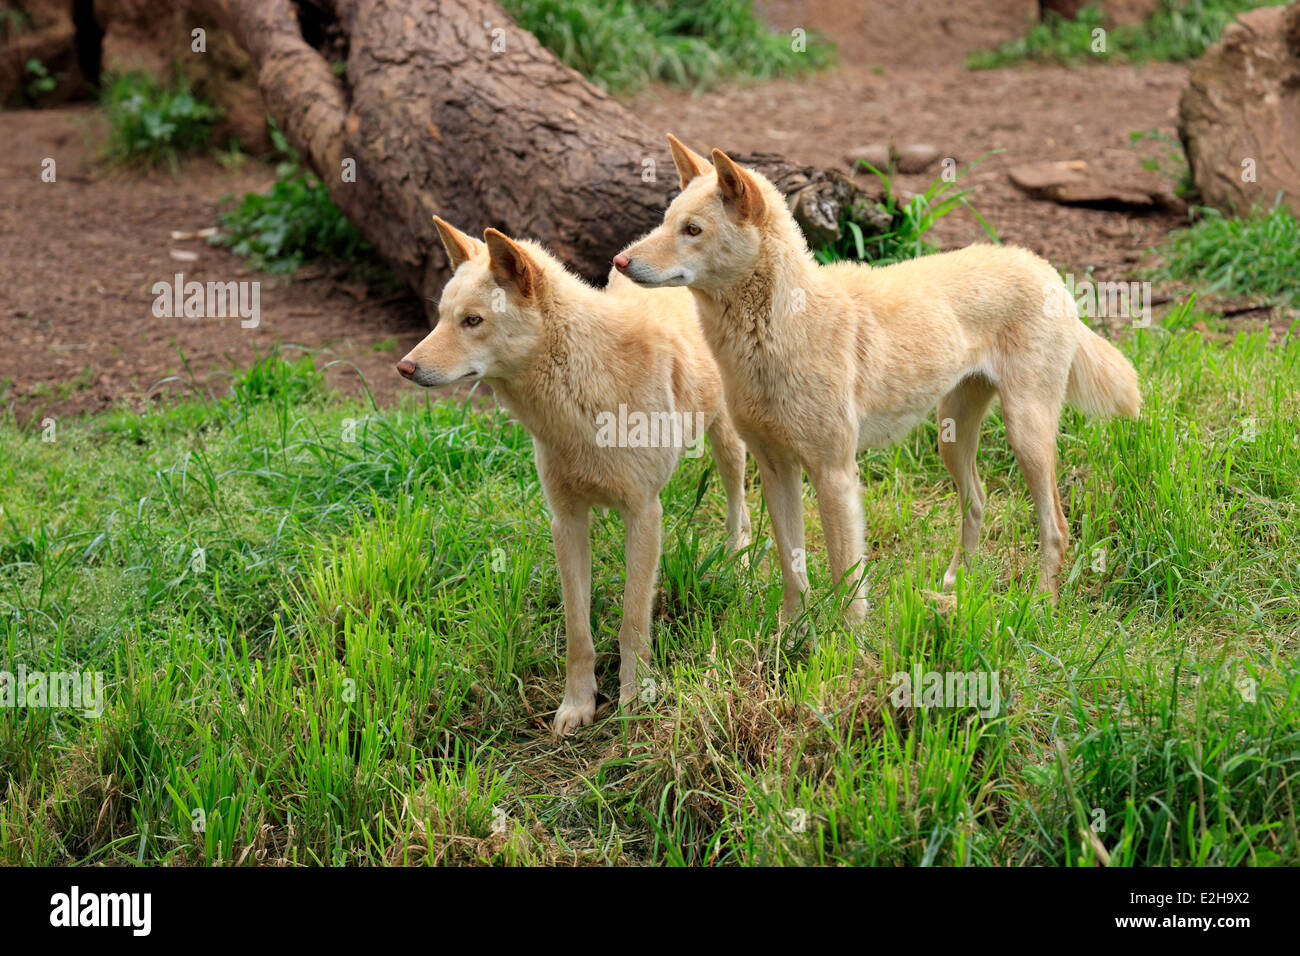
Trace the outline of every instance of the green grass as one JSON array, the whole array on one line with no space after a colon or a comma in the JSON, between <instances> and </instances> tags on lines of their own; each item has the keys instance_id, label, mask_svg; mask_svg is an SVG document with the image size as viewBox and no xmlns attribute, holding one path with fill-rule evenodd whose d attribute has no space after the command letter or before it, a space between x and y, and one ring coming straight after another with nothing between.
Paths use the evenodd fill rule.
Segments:
<instances>
[{"instance_id":1,"label":"green grass","mask_svg":"<svg viewBox=\"0 0 1300 956\"><path fill-rule=\"evenodd\" d=\"M1024 37L1004 43L994 49L976 49L967 55L966 64L971 69L991 69L1027 62L1074 64L1100 60L1139 61L1184 61L1198 57L1219 38L1224 28L1243 12L1263 6L1279 5L1278 0L1163 0L1156 11L1144 21L1105 29L1104 49L1099 48L1096 31L1106 26L1102 10L1094 4L1084 8L1075 20L1067 20L1052 11Z\"/></svg>"},{"instance_id":2,"label":"green grass","mask_svg":"<svg viewBox=\"0 0 1300 956\"><path fill-rule=\"evenodd\" d=\"M546 725L562 693L563 615L545 508L525 430L497 411L422 393L386 410L326 393L312 358L275 352L235 377L227 395L61 422L55 440L0 424L0 645L8 668L104 672L109 703L99 720L57 708L0 709L0 861L11 863L669 863L1090 864L1300 863L1295 796L1300 755L1300 548L1300 456L1296 434L1300 343L1243 335L1220 347L1187 330L1181 315L1122 342L1141 373L1146 401L1141 421L1094 423L1067 412L1061 432L1061 493L1073 536L1058 613L1032 595L1037 539L1032 509L996 413L987 424L979 462L989 490L985 541L951 608L933 601L958 521L932 422L895 447L861 456L871 563L869 624L851 635L836 625L815 505L805 490L813 595L806 638L784 643L775 633L781 586L751 467L750 507L758 526L749 566L724 553L724 499L707 457L685 461L664 493L665 541L655 627L656 700L627 715L608 714L566 743L551 741ZM594 519L593 611L602 691L614 693L622 570L621 522L607 513ZM996 712L895 707L890 676L913 668L998 674L1003 703Z\"/></svg>"},{"instance_id":3,"label":"green grass","mask_svg":"<svg viewBox=\"0 0 1300 956\"><path fill-rule=\"evenodd\" d=\"M1173 233L1161 251L1162 261L1156 271L1156 277L1183 283L1195 282L1204 289L1229 296L1258 298L1270 303L1300 307L1300 223L1288 207L1279 202L1266 212L1257 208L1244 218L1230 218L1211 208L1199 209L1197 221L1191 227Z\"/></svg>"},{"instance_id":4,"label":"green grass","mask_svg":"<svg viewBox=\"0 0 1300 956\"><path fill-rule=\"evenodd\" d=\"M206 150L210 142L213 125L223 115L220 109L197 98L191 91L183 75L179 71L171 85L164 84L144 71L132 71L108 78L101 93L100 104L109 124L107 155L112 162L152 167L165 164L176 170L179 156Z\"/></svg>"},{"instance_id":5,"label":"green grass","mask_svg":"<svg viewBox=\"0 0 1300 956\"><path fill-rule=\"evenodd\" d=\"M504 0L503 6L517 22L558 55L563 62L607 90L627 92L656 81L682 86L708 86L727 78L789 75L823 67L834 59L834 49L825 38L811 34L803 38L803 49L796 49L793 35L772 33L755 15L751 0L689 0L685 2L622 0Z\"/></svg>"},{"instance_id":6,"label":"green grass","mask_svg":"<svg viewBox=\"0 0 1300 956\"><path fill-rule=\"evenodd\" d=\"M1176 137L1159 130L1146 130L1129 132L1129 148L1138 151L1142 167L1169 180L1173 185L1173 191L1176 196L1190 201L1197 197L1199 193L1182 144Z\"/></svg>"}]
</instances>

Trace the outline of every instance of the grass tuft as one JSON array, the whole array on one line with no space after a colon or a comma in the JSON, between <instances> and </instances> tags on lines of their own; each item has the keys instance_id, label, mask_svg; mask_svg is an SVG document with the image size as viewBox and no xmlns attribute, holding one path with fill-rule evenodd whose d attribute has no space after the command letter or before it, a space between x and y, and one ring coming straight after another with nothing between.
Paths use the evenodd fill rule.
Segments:
<instances>
[{"instance_id":1,"label":"grass tuft","mask_svg":"<svg viewBox=\"0 0 1300 956\"><path fill-rule=\"evenodd\" d=\"M1073 21L1051 11L1022 38L1006 42L993 49L981 48L971 51L966 58L966 67L973 69L992 69L1028 62L1065 64L1070 65L1110 59L1128 62L1168 61L1179 62L1197 58L1220 37L1225 27L1240 14L1259 7L1279 5L1280 0L1163 0L1150 16L1140 22L1108 28L1103 9L1094 3L1084 7Z\"/></svg>"},{"instance_id":2,"label":"grass tuft","mask_svg":"<svg viewBox=\"0 0 1300 956\"><path fill-rule=\"evenodd\" d=\"M905 200L896 195L892 176L859 159L859 164L878 178L884 187L884 196L870 211L856 210L842 222L841 239L814 251L814 256L823 264L839 261L863 262L881 266L934 253L940 248L928 235L939 220L959 209L965 209L979 222L994 243L1000 242L995 229L979 214L967 198L973 190L958 188L957 182L985 157L981 156L949 179L941 175L923 192Z\"/></svg>"},{"instance_id":3,"label":"grass tuft","mask_svg":"<svg viewBox=\"0 0 1300 956\"><path fill-rule=\"evenodd\" d=\"M1229 296L1259 297L1271 303L1300 307L1300 222L1281 200L1266 212L1256 208L1243 218L1229 217L1212 208L1197 209L1199 219L1191 227L1172 233L1160 252L1163 261L1157 271L1158 277L1185 283L1194 281L1207 290Z\"/></svg>"},{"instance_id":4,"label":"grass tuft","mask_svg":"<svg viewBox=\"0 0 1300 956\"><path fill-rule=\"evenodd\" d=\"M796 74L826 66L834 59L834 48L820 35L805 35L800 48L795 37L771 32L755 14L751 0L692 0L685 2L614 0L505 0L503 6L524 29L591 81L614 92L628 92L657 81L682 86L708 86L728 78L746 76L762 78Z\"/></svg>"},{"instance_id":5,"label":"grass tuft","mask_svg":"<svg viewBox=\"0 0 1300 956\"><path fill-rule=\"evenodd\" d=\"M175 172L181 155L203 151L209 144L213 126L223 113L220 109L197 98L192 92L183 74L178 71L172 85L163 84L150 74L142 71L130 71L108 79L101 92L101 106L109 122L107 156L112 162L150 167L166 164Z\"/></svg>"}]
</instances>

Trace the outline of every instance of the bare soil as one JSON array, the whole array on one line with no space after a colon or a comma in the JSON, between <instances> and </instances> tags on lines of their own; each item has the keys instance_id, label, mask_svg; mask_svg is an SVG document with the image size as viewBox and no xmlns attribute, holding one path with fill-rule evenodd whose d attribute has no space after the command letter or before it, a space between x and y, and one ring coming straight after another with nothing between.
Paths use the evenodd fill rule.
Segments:
<instances>
[{"instance_id":1,"label":"bare soil","mask_svg":"<svg viewBox=\"0 0 1300 956\"><path fill-rule=\"evenodd\" d=\"M375 300L367 286L337 267L305 266L291 280L254 271L227 250L200 239L172 240L172 231L191 233L216 225L222 197L267 189L274 180L273 168L251 160L235 172L208 158L185 160L175 175L165 169L143 174L97 165L95 115L87 108L0 113L0 215L0 400L13 407L18 420L94 412L122 401L138 408L148 397L205 389L221 394L223 375L280 343L318 350L321 363L333 361L327 381L348 391L359 387L358 371L382 401L390 399L404 383L393 370L393 363L428 331L419 301L409 295ZM178 273L188 281L261 281L261 322L256 329L243 329L238 318L215 319L155 318L151 286ZM41 163L46 156L56 159L56 183L41 182ZM172 253L197 253L197 261L179 261Z\"/></svg>"}]
</instances>

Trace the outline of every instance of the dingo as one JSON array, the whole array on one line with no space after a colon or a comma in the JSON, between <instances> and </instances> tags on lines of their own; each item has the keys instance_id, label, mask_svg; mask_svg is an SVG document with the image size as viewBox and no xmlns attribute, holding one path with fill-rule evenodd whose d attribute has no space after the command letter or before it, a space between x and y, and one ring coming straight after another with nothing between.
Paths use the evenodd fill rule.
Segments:
<instances>
[{"instance_id":1,"label":"dingo","mask_svg":"<svg viewBox=\"0 0 1300 956\"><path fill-rule=\"evenodd\" d=\"M566 692L555 717L554 732L561 736L594 720L596 701L593 642L590 627L590 510L595 504L617 508L626 526L626 589L620 633L620 706L638 697L638 668L649 664L651 611L661 547L662 514L659 496L692 437L692 423L706 429L726 494L728 543L734 551L749 544L751 526L744 499L745 448L726 415L720 376L698 327L691 296L683 290L642 290L613 272L607 290L597 290L569 272L537 243L515 241L490 228L480 242L434 217L455 274L441 293L438 324L396 367L403 376L424 387L483 380L533 435L537 470L553 517L552 530L566 614ZM625 429L629 410L662 425L652 440L636 432L621 442L611 437L611 422L622 414Z\"/></svg>"},{"instance_id":2,"label":"dingo","mask_svg":"<svg viewBox=\"0 0 1300 956\"><path fill-rule=\"evenodd\" d=\"M714 149L711 163L669 137L683 192L668 207L662 225L615 257L615 268L645 287L686 286L694 293L701 324L722 374L729 413L758 465L782 567L786 619L798 613L808 580L793 562L804 543L800 483L805 468L816 491L832 576L840 582L863 560L864 522L856 452L900 439L938 403L941 456L957 487L962 517L959 541L942 583L948 590L978 542L985 495L974 464L980 427L995 394L1000 395L1008 439L1036 505L1040 533L1040 587L1054 600L1068 535L1055 479L1056 435L1063 400L1092 415L1137 415L1140 401L1135 370L1119 351L1083 325L1060 277L1047 262L1024 249L980 245L878 268L846 263L822 267L813 259L783 197L770 182ZM865 613L864 581L851 584L850 615L859 621Z\"/></svg>"}]
</instances>

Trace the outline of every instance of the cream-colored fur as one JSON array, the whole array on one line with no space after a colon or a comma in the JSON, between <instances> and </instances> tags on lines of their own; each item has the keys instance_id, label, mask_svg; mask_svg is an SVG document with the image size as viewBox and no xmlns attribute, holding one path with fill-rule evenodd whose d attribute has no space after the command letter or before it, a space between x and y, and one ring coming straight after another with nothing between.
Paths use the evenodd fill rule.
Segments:
<instances>
[{"instance_id":1,"label":"cream-colored fur","mask_svg":"<svg viewBox=\"0 0 1300 956\"><path fill-rule=\"evenodd\" d=\"M728 499L728 544L736 550L750 543L750 522L744 500L745 449L726 414L719 374L699 328L691 295L684 290L646 290L613 273L607 290L597 290L569 272L538 243L516 242L489 228L482 243L435 219L456 273L441 294L437 327L398 364L398 372L427 387L482 379L490 384L501 403L524 424L533 437L538 473L553 517L552 528L565 608L567 651L566 689L553 726L559 736L593 721L596 705L594 650L590 626L590 509L597 504L618 509L626 527L626 589L620 633L620 704L627 705L639 695L638 670L649 665L651 610L661 549L662 516L659 495L684 452L678 435L657 440L661 447L602 445L599 415L618 413L621 404L630 412L701 414Z\"/></svg>"},{"instance_id":2,"label":"cream-colored fur","mask_svg":"<svg viewBox=\"0 0 1300 956\"><path fill-rule=\"evenodd\" d=\"M1058 273L1040 257L1020 248L981 245L877 268L856 264L818 265L780 194L762 175L741 168L716 149L711 163L669 136L683 191L668 208L662 225L615 258L616 268L646 287L688 286L696 297L701 326L720 367L731 417L757 463L783 569L785 618L798 614L808 584L797 559L805 545L799 487L805 469L816 491L832 576L851 587L850 614L860 620L866 609L863 584L864 522L856 452L900 439L938 404L941 456L957 487L962 516L959 542L943 580L948 589L978 542L985 495L974 464L981 422L998 394L1009 440L1038 512L1041 550L1039 587L1055 597L1068 534L1055 480L1056 436L1061 406L1066 399L1088 414L1137 416L1140 401L1135 370L1119 352L1084 325Z\"/></svg>"}]
</instances>

